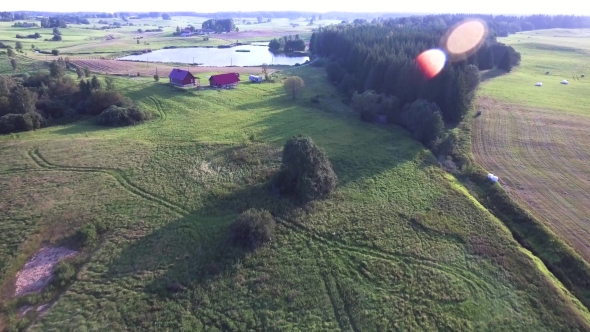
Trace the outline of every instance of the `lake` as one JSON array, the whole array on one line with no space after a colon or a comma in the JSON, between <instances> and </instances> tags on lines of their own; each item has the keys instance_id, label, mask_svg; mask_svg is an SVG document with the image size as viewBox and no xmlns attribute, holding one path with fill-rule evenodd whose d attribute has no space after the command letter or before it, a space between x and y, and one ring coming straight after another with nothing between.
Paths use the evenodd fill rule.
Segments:
<instances>
[{"instance_id":1,"label":"lake","mask_svg":"<svg viewBox=\"0 0 590 332\"><path fill-rule=\"evenodd\" d=\"M156 62L197 63L204 66L215 66L219 67L230 66L258 66L264 63L278 65L294 65L298 63L302 64L310 58L306 56L288 56L284 54L274 54L268 50L268 46L263 44L259 46L251 45L245 45L229 48L187 48L165 49L155 51L139 55L135 55L119 58L119 60L130 60Z\"/></svg>"}]
</instances>

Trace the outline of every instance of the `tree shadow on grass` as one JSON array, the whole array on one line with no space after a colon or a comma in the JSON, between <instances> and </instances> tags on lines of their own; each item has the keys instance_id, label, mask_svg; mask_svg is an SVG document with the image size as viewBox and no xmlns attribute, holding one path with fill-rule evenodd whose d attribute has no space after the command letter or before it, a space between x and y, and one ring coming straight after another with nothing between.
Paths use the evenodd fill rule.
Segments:
<instances>
[{"instance_id":1,"label":"tree shadow on grass","mask_svg":"<svg viewBox=\"0 0 590 332\"><path fill-rule=\"evenodd\" d=\"M239 262L252 253L252 249L235 245L229 235L229 227L240 213L251 208L268 210L274 215L286 215L295 208L288 199L276 196L263 184L249 187L224 195L210 194L202 208L163 226L126 247L108 269L108 279L131 277L148 272L166 271L144 287L144 291L165 298L189 288L193 288L199 284L204 284L223 275L231 274Z\"/></svg>"},{"instance_id":2,"label":"tree shadow on grass","mask_svg":"<svg viewBox=\"0 0 590 332\"><path fill-rule=\"evenodd\" d=\"M93 132L102 131L110 129L109 127L105 127L93 125L88 121L80 123L75 123L54 131L55 134L64 135L88 134Z\"/></svg>"},{"instance_id":3,"label":"tree shadow on grass","mask_svg":"<svg viewBox=\"0 0 590 332\"><path fill-rule=\"evenodd\" d=\"M507 73L504 70L495 68L497 69L491 69L486 71L482 71L480 80L482 83L492 79L503 75Z\"/></svg>"}]
</instances>

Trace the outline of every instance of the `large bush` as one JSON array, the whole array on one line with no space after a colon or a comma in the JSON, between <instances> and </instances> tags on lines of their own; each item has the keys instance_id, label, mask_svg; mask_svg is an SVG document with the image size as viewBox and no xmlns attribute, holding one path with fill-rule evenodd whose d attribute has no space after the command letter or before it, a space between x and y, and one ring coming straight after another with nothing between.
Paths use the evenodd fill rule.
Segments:
<instances>
[{"instance_id":1,"label":"large bush","mask_svg":"<svg viewBox=\"0 0 590 332\"><path fill-rule=\"evenodd\" d=\"M275 179L274 186L283 194L291 194L302 202L305 202L317 199L328 194L334 190L337 184L337 177L324 151L315 145L311 138L300 135L289 139L285 145L282 158L282 169Z\"/></svg>"},{"instance_id":2,"label":"large bush","mask_svg":"<svg viewBox=\"0 0 590 332\"><path fill-rule=\"evenodd\" d=\"M135 107L125 107L111 106L100 114L96 119L96 124L104 126L111 126L115 127L124 126L135 125L151 119L150 113L139 109Z\"/></svg>"},{"instance_id":3,"label":"large bush","mask_svg":"<svg viewBox=\"0 0 590 332\"><path fill-rule=\"evenodd\" d=\"M232 225L230 228L230 235L233 242L239 246L246 247L253 249L257 248L268 242L273 238L275 231L275 221L270 213L265 210L250 209L240 215Z\"/></svg>"},{"instance_id":4,"label":"large bush","mask_svg":"<svg viewBox=\"0 0 590 332\"><path fill-rule=\"evenodd\" d=\"M26 131L42 128L41 127L43 124L43 118L39 113L35 112L28 112L24 114L8 114L0 117L0 134L6 134L15 132Z\"/></svg>"},{"instance_id":5,"label":"large bush","mask_svg":"<svg viewBox=\"0 0 590 332\"><path fill-rule=\"evenodd\" d=\"M81 112L92 115L97 115L101 113L108 108L112 106L124 107L128 107L132 105L132 103L130 99L117 92L113 91L105 91L100 90L96 91L93 91L86 101L81 107Z\"/></svg>"}]
</instances>

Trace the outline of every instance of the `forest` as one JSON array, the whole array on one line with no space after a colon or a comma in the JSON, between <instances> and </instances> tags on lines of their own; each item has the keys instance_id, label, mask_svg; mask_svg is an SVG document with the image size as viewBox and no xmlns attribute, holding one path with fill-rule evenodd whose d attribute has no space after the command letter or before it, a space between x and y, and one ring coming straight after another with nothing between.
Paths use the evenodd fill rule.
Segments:
<instances>
[{"instance_id":1,"label":"forest","mask_svg":"<svg viewBox=\"0 0 590 332\"><path fill-rule=\"evenodd\" d=\"M475 91L479 83L479 70L499 68L507 72L520 63L520 54L511 47L497 42L494 32L489 33L478 50L461 61L453 63L448 62L437 76L431 79L424 76L414 60L421 52L438 47L447 29L439 25L431 24L431 20L425 18L420 24L411 22L400 24L400 19L383 20L376 24L339 25L321 28L311 36L310 51L321 59L312 64L325 66L329 79L344 95L345 100L351 103L363 121L371 122L375 121L392 123L406 127L415 138L431 148L435 148L440 145L444 134L444 126L458 123L467 113L471 106ZM451 23L465 19L460 16L454 16L448 21Z\"/></svg>"}]
</instances>

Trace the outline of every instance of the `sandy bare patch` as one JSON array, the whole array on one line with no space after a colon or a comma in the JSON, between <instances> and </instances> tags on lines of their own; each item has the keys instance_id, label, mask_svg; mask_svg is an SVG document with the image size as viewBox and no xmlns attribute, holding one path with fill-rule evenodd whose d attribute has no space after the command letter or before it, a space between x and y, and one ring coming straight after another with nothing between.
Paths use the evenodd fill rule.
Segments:
<instances>
[{"instance_id":1,"label":"sandy bare patch","mask_svg":"<svg viewBox=\"0 0 590 332\"><path fill-rule=\"evenodd\" d=\"M51 279L53 271L57 263L66 258L75 256L77 252L66 248L60 247L53 248L51 247L46 247L41 249L32 256L21 270L17 274L15 296L20 296L41 291L48 283Z\"/></svg>"}]
</instances>

